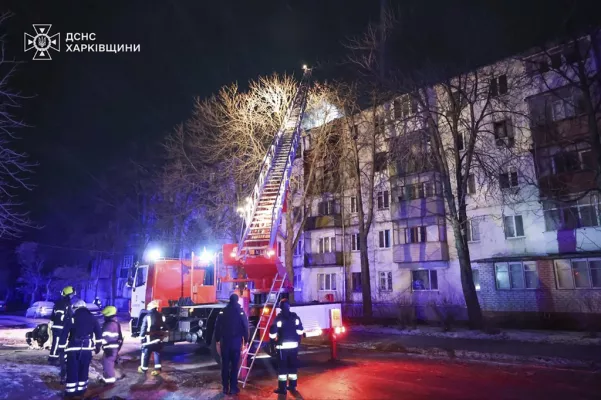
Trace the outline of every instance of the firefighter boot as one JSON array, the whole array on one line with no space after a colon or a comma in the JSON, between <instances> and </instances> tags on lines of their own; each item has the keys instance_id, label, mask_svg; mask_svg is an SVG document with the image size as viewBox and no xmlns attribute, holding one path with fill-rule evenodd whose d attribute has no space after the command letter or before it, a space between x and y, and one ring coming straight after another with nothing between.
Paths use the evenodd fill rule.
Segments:
<instances>
[{"instance_id":1,"label":"firefighter boot","mask_svg":"<svg viewBox=\"0 0 601 400\"><path fill-rule=\"evenodd\" d=\"M296 392L297 390L297 375L295 374L290 374L289 376L288 374L289 383L287 389L291 392Z\"/></svg>"},{"instance_id":2,"label":"firefighter boot","mask_svg":"<svg viewBox=\"0 0 601 400\"><path fill-rule=\"evenodd\" d=\"M161 373L161 369L157 369L159 370L153 370L151 373L152 376L157 376Z\"/></svg>"},{"instance_id":3,"label":"firefighter boot","mask_svg":"<svg viewBox=\"0 0 601 400\"><path fill-rule=\"evenodd\" d=\"M286 395L287 393L286 384L286 380L278 380L278 389L276 389L273 393Z\"/></svg>"},{"instance_id":4,"label":"firefighter boot","mask_svg":"<svg viewBox=\"0 0 601 400\"><path fill-rule=\"evenodd\" d=\"M144 370L140 365L138 368L138 373L141 374L146 374L146 370Z\"/></svg>"}]
</instances>

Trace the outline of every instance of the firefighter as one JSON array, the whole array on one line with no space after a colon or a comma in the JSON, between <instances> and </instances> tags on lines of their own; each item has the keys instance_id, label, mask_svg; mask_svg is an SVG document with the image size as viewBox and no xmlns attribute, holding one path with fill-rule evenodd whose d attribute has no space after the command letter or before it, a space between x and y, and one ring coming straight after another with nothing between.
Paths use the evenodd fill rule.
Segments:
<instances>
[{"instance_id":1,"label":"firefighter","mask_svg":"<svg viewBox=\"0 0 601 400\"><path fill-rule=\"evenodd\" d=\"M161 363L161 352L163 345L163 339L166 328L164 317L158 311L158 301L154 300L148 304L147 309L149 312L144 317L140 332L142 349L141 362L138 372L144 375L148 369L151 352L154 359L154 369L150 375L156 376L160 374L162 368Z\"/></svg>"},{"instance_id":2,"label":"firefighter","mask_svg":"<svg viewBox=\"0 0 601 400\"><path fill-rule=\"evenodd\" d=\"M26 333L26 341L30 349L33 349L33 341L37 342L40 349L44 349L44 344L48 341L49 337L48 329L48 324L40 324L32 331Z\"/></svg>"},{"instance_id":3,"label":"firefighter","mask_svg":"<svg viewBox=\"0 0 601 400\"><path fill-rule=\"evenodd\" d=\"M87 308L86 303L82 300L78 300L73 306L74 311L72 317L66 320L61 339L61 343L66 343L65 353L67 354L67 372L65 393L66 397L79 396L83 396L87 388L88 382L89 367L93 356L92 353L99 354L102 343L102 331L98 322L91 312Z\"/></svg>"},{"instance_id":4,"label":"firefighter","mask_svg":"<svg viewBox=\"0 0 601 400\"><path fill-rule=\"evenodd\" d=\"M115 364L120 350L123 343L123 337L120 324L116 319L117 309L113 306L108 306L103 309L102 314L104 315L105 319L102 329L102 347L104 351L103 364L103 374L102 379L107 385L116 382L115 369Z\"/></svg>"},{"instance_id":5,"label":"firefighter","mask_svg":"<svg viewBox=\"0 0 601 400\"><path fill-rule=\"evenodd\" d=\"M277 316L271 326L269 335L271 340L276 342L276 348L279 352L278 377L278 387L274 392L278 394L287 394L287 389L293 392L297 390L297 365L298 349L301 338L304 332L302 323L299 317L294 313L290 311L290 305L286 298L280 301L280 307L281 311ZM289 383L288 389L286 386L287 380Z\"/></svg>"},{"instance_id":6,"label":"firefighter","mask_svg":"<svg viewBox=\"0 0 601 400\"><path fill-rule=\"evenodd\" d=\"M99 308L101 308L101 302L98 296L96 296L93 302L93 304L97 306Z\"/></svg>"},{"instance_id":7,"label":"firefighter","mask_svg":"<svg viewBox=\"0 0 601 400\"><path fill-rule=\"evenodd\" d=\"M64 366L64 359L65 355L62 353L62 349L59 349L59 341L62 332L65 319L70 318L72 313L71 306L71 298L76 294L72 286L67 286L61 290L61 299L55 303L51 317L52 342L48 362L54 365L59 364L61 367L61 378L63 378L65 369Z\"/></svg>"},{"instance_id":8,"label":"firefighter","mask_svg":"<svg viewBox=\"0 0 601 400\"><path fill-rule=\"evenodd\" d=\"M248 343L249 338L248 319L238 303L239 297L235 293L230 296L229 303L219 314L217 318L215 333L215 342L219 343L222 366L222 377L223 393L226 394L234 395L240 392L238 388L238 368L243 347Z\"/></svg>"}]
</instances>

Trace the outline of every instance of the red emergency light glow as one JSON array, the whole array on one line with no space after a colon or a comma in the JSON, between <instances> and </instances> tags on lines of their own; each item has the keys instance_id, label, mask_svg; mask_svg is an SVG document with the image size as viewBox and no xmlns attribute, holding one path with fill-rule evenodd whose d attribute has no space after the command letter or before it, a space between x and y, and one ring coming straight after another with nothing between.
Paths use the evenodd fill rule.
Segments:
<instances>
[{"instance_id":1,"label":"red emergency light glow","mask_svg":"<svg viewBox=\"0 0 601 400\"><path fill-rule=\"evenodd\" d=\"M268 307L264 307L263 310L263 314L265 315L269 314L270 310Z\"/></svg>"},{"instance_id":2,"label":"red emergency light glow","mask_svg":"<svg viewBox=\"0 0 601 400\"><path fill-rule=\"evenodd\" d=\"M335 334L338 335L342 333L345 333L346 330L344 326L340 326L342 327L336 327L334 330Z\"/></svg>"}]
</instances>

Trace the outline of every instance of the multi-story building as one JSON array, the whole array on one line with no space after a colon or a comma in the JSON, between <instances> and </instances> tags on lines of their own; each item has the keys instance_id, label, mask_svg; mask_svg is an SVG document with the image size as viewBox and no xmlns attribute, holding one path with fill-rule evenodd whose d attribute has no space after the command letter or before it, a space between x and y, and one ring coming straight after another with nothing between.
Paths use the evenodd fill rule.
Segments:
<instances>
[{"instance_id":1,"label":"multi-story building","mask_svg":"<svg viewBox=\"0 0 601 400\"><path fill-rule=\"evenodd\" d=\"M536 318L564 313L601 313L601 213L596 175L598 158L591 145L590 120L579 88L576 63L582 62L592 77L599 68L599 44L589 37L581 40L578 46L560 46L501 61L505 74L485 74L490 95L486 100L501 103L510 95L517 100L514 113L505 113L504 118L492 117L484 121L491 134L491 146L499 155L512 153L512 159L500 165L496 174L471 169L467 185L468 240L475 285L483 311L496 314L529 313ZM370 136L374 144L372 151L359 150L360 165L372 164L372 184L361 187L363 205L373 204L373 216L367 242L372 294L375 302L393 303L401 298L422 305L433 303L459 304L463 298L455 240L447 215L448 206L442 196L441 173L432 161L423 132L429 128L422 118L411 119L421 112L416 100L407 94L357 114L357 134ZM321 171L304 210L307 214L303 236L294 252L296 297L302 301L333 300L361 301L361 274L357 218L359 203L356 188L344 170L335 170L323 163L317 166ZM303 155L311 154L310 130L303 141ZM469 138L460 137L456 148L460 153L468 147ZM442 102L436 85L429 90L433 102ZM598 103L599 83L593 79L596 86L590 86L594 102ZM574 50L587 48L586 54L575 55Z\"/></svg>"}]
</instances>

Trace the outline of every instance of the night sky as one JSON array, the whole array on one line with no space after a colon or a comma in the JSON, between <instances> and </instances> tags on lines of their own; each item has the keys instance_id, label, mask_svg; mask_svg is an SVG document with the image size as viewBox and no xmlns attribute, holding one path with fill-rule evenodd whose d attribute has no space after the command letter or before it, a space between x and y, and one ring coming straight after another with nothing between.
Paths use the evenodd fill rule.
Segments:
<instances>
[{"instance_id":1,"label":"night sky","mask_svg":"<svg viewBox=\"0 0 601 400\"><path fill-rule=\"evenodd\" d=\"M361 33L370 20L378 20L380 0L362 1L340 0L270 0L219 1L187 0L69 1L3 0L1 6L15 14L0 30L6 35L8 56L24 62L13 82L13 87L34 98L23 101L22 117L31 127L18 132L24 139L18 144L40 165L34 178L36 189L24 197L25 205L36 219L44 220L54 212L67 212L71 199L79 197L92 182L89 176L100 174L117 161L136 157L134 148L145 143L160 151L159 142L174 126L189 116L196 96L203 97L234 81L244 84L249 79L274 72L298 73L302 64L330 63L340 59L346 53L341 43L347 36ZM461 45L465 47L467 36L475 39L471 49L486 55L503 53L521 47L561 21L571 1L522 1L508 0L472 1L409 0L392 2L404 18L403 29L406 38L400 42L413 44L411 57L443 58L454 57L457 44L444 43L449 29L461 30ZM65 53L63 41L60 54L53 54L53 61L31 61L31 53L23 53L23 32L30 32L32 23L51 23L56 33L75 32L95 32L97 37L96 43L141 44L141 53L100 54ZM402 49L393 49L395 58L404 53ZM451 15L457 22L448 23Z\"/></svg>"}]
</instances>

